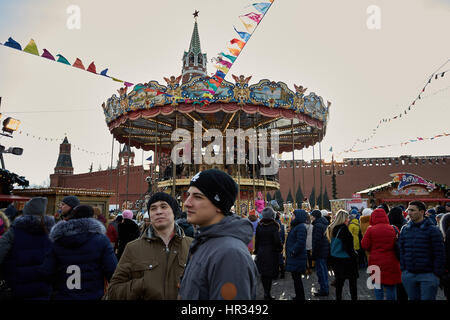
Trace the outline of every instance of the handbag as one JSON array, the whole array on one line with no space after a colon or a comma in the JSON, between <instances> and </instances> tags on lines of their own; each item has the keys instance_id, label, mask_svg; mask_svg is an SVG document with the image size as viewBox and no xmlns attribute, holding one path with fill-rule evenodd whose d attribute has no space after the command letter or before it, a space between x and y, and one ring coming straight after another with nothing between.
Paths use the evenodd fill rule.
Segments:
<instances>
[{"instance_id":1,"label":"handbag","mask_svg":"<svg viewBox=\"0 0 450 320\"><path fill-rule=\"evenodd\" d=\"M396 227L392 225L393 228L396 234L396 239L394 245L394 249L396 257L400 262L400 247L398 241L398 240L399 233Z\"/></svg>"}]
</instances>

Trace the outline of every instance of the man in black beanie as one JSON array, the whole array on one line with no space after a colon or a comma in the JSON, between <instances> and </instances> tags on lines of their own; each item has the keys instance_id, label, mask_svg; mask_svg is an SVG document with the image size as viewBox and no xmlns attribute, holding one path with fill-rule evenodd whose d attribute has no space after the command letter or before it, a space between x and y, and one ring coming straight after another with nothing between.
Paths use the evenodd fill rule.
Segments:
<instances>
[{"instance_id":1,"label":"man in black beanie","mask_svg":"<svg viewBox=\"0 0 450 320\"><path fill-rule=\"evenodd\" d=\"M184 203L187 213L187 221L199 226L189 252L189 259L181 282L179 294L182 300L252 300L256 299L256 292L258 280L258 273L257 268L248 250L247 246L253 236L253 227L250 221L231 214L230 210L236 200L237 192L237 186L232 177L222 171L215 169L211 169L197 173L192 179Z\"/></svg>"},{"instance_id":2,"label":"man in black beanie","mask_svg":"<svg viewBox=\"0 0 450 320\"><path fill-rule=\"evenodd\" d=\"M70 219L71 217L72 212L74 208L80 205L80 203L79 199L75 196L67 196L62 199L62 200L59 205L59 207L61 211L61 217L66 221Z\"/></svg>"},{"instance_id":3,"label":"man in black beanie","mask_svg":"<svg viewBox=\"0 0 450 320\"><path fill-rule=\"evenodd\" d=\"M140 238L127 244L110 282L107 294L107 299L118 300L173 300L177 298L179 281L185 267L192 238L186 237L182 229L175 222L175 215L178 215L179 207L175 199L165 192L156 192L149 200L147 206L151 224L144 232Z\"/></svg>"}]
</instances>

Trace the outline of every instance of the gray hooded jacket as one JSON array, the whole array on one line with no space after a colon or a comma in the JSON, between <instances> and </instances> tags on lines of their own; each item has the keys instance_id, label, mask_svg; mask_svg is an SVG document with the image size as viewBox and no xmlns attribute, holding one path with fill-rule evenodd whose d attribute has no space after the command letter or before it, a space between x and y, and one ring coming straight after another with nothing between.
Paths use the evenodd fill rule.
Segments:
<instances>
[{"instance_id":1,"label":"gray hooded jacket","mask_svg":"<svg viewBox=\"0 0 450 320\"><path fill-rule=\"evenodd\" d=\"M181 299L186 300L221 300L225 299L248 300L256 299L258 273L257 268L248 250L247 246L253 236L253 228L251 222L236 216L227 216L217 224L201 228L197 232L190 248L188 262L181 282L179 294Z\"/></svg>"}]
</instances>

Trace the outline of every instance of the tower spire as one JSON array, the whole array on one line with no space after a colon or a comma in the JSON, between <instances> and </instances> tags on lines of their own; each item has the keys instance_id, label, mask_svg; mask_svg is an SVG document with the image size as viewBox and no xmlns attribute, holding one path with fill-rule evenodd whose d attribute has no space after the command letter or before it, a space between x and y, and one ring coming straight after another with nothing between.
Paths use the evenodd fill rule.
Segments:
<instances>
[{"instance_id":1,"label":"tower spire","mask_svg":"<svg viewBox=\"0 0 450 320\"><path fill-rule=\"evenodd\" d=\"M196 76L207 76L207 71L206 67L207 57L205 53L202 53L201 49L199 33L198 28L198 22L197 22L199 11L195 10L193 14L195 20L189 48L188 52L184 52L182 60L183 61L182 74L182 84L187 82Z\"/></svg>"},{"instance_id":2,"label":"tower spire","mask_svg":"<svg viewBox=\"0 0 450 320\"><path fill-rule=\"evenodd\" d=\"M56 166L54 169L54 173L57 174L73 174L74 169L72 165L71 154L71 145L68 141L66 134L63 141L60 145L60 150Z\"/></svg>"}]
</instances>

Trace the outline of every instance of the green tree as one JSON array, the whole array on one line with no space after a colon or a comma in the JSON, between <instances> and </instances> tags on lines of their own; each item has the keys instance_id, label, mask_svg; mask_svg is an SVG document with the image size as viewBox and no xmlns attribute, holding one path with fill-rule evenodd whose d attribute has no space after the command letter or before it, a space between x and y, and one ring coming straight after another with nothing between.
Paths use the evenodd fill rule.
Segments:
<instances>
[{"instance_id":1,"label":"green tree","mask_svg":"<svg viewBox=\"0 0 450 320\"><path fill-rule=\"evenodd\" d=\"M274 195L274 198L277 202L281 209L282 207L283 209L283 205L284 201L281 194L280 190L277 190Z\"/></svg>"},{"instance_id":2,"label":"green tree","mask_svg":"<svg viewBox=\"0 0 450 320\"><path fill-rule=\"evenodd\" d=\"M299 183L296 193L296 195L295 197L298 208L301 208L302 202L303 204L304 197L303 193L301 189L301 184Z\"/></svg>"},{"instance_id":3,"label":"green tree","mask_svg":"<svg viewBox=\"0 0 450 320\"><path fill-rule=\"evenodd\" d=\"M327 195L327 190L325 186L325 190L323 200L324 204L323 202L323 208L330 210L331 210L331 205L328 194Z\"/></svg>"},{"instance_id":4,"label":"green tree","mask_svg":"<svg viewBox=\"0 0 450 320\"><path fill-rule=\"evenodd\" d=\"M286 201L287 202L293 203L294 200L293 199L290 188L287 196Z\"/></svg>"},{"instance_id":5,"label":"green tree","mask_svg":"<svg viewBox=\"0 0 450 320\"><path fill-rule=\"evenodd\" d=\"M315 187L313 186L309 199L310 205L311 205L311 209L313 209L314 208L316 204Z\"/></svg>"},{"instance_id":6,"label":"green tree","mask_svg":"<svg viewBox=\"0 0 450 320\"><path fill-rule=\"evenodd\" d=\"M319 207L319 209L323 209L322 198L322 193L320 193L317 198L316 203Z\"/></svg>"}]
</instances>

